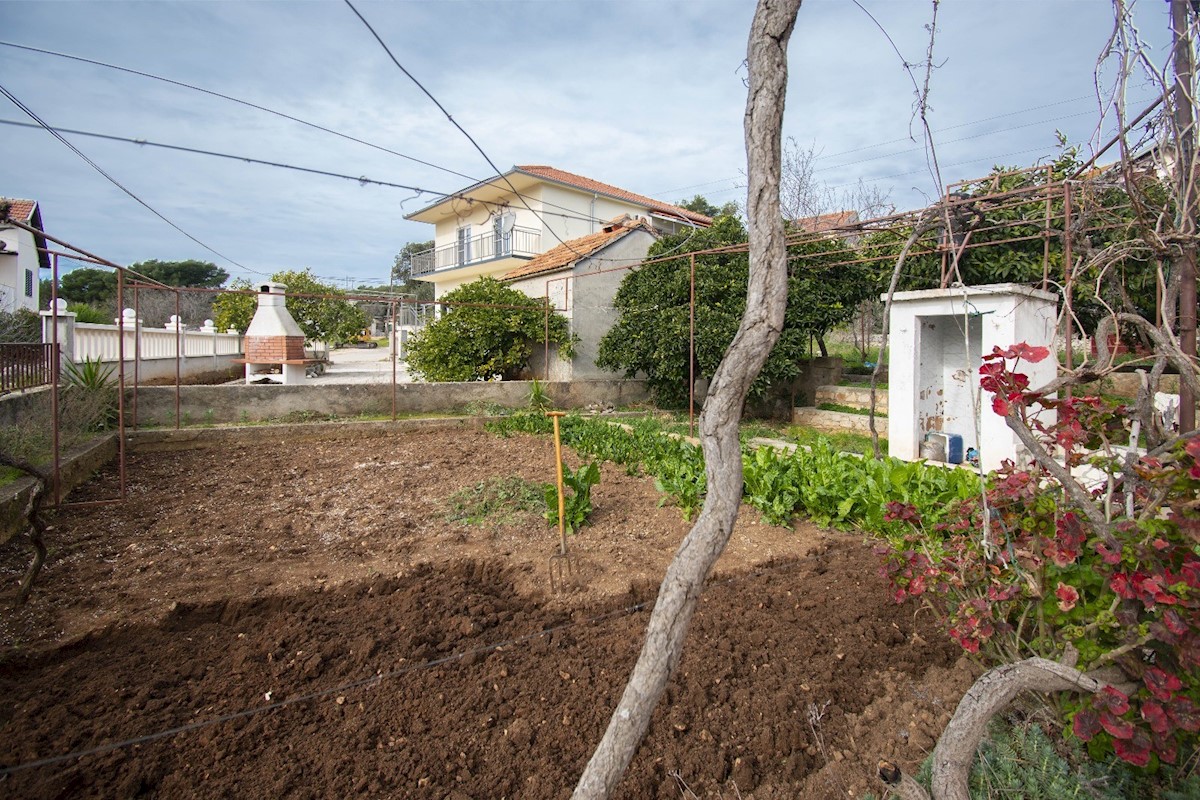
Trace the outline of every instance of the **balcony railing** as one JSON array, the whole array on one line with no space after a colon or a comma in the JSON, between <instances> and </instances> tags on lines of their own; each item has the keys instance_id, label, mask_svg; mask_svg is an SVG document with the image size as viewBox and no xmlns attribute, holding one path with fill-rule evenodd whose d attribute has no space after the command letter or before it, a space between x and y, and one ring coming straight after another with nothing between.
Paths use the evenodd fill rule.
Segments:
<instances>
[{"instance_id":1,"label":"balcony railing","mask_svg":"<svg viewBox=\"0 0 1200 800\"><path fill-rule=\"evenodd\" d=\"M438 271L476 264L507 257L517 257L530 258L540 253L540 231L515 226L510 233L503 235L490 232L462 241L414 254L412 258L412 276L417 277L427 275Z\"/></svg>"}]
</instances>

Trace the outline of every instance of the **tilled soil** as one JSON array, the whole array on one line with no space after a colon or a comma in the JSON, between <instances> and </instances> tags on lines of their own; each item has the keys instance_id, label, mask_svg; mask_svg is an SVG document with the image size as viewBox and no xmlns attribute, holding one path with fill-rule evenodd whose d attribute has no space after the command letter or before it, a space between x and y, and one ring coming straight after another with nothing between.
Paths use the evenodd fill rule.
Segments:
<instances>
[{"instance_id":1,"label":"tilled soil","mask_svg":"<svg viewBox=\"0 0 1200 800\"><path fill-rule=\"evenodd\" d=\"M579 585L564 594L548 594L548 562L556 537L542 518L524 512L498 525L469 526L447 520L447 496L491 476L553 477L553 449L546 437L497 438L479 430L446 428L345 441L333 433L301 442L137 454L129 460L130 498L125 503L64 510L54 521L51 559L26 609L0 611L0 764L16 769L0 780L0 791L11 797L304 797L567 798L625 686L663 570L688 527L674 508L660 508L652 480L605 464L592 522L570 541L579 563ZM972 675L926 615L891 604L870 548L861 536L763 525L744 507L732 541L698 606L683 659L617 797L844 798L882 790L872 776L880 756L913 768L925 757ZM72 501L113 497L116 477L110 470L72 496ZM0 564L6 586L18 576L26 555L10 547Z\"/></svg>"}]
</instances>

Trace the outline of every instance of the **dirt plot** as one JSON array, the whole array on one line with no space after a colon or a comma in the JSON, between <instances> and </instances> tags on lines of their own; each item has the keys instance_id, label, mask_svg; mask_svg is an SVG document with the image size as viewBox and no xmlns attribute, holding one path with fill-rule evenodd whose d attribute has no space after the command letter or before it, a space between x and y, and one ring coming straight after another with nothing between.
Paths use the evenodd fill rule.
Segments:
<instances>
[{"instance_id":1,"label":"dirt plot","mask_svg":"<svg viewBox=\"0 0 1200 800\"><path fill-rule=\"evenodd\" d=\"M529 512L483 528L447 521L447 496L492 476L552 479L553 447L545 437L501 439L471 428L406 431L348 442L331 435L311 441L138 454L129 459L130 497L126 503L60 512L55 521L50 562L26 609L0 611L0 763L10 767L179 728L185 730L134 745L11 772L0 784L5 796L315 797L566 798L605 726L632 666L661 573L688 527L675 508L660 508L653 481L605 464L592 523L570 542L580 561L582 586L567 594L549 595L547 557L555 550L555 532ZM857 797L878 787L871 777L879 756L913 767L926 755L972 675L927 617L890 603L871 549L858 536L762 525L752 509L743 508L736 531L699 606L681 666L617 795L624 798L733 797ZM72 500L114 496L115 476L110 471L78 491ZM12 548L0 554L5 587L21 572L25 555Z\"/></svg>"}]
</instances>

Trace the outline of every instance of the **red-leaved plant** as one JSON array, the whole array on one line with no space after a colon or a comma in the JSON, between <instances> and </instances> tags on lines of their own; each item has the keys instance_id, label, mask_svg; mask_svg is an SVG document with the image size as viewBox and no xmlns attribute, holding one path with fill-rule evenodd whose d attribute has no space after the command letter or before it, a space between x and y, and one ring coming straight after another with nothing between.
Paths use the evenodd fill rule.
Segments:
<instances>
[{"instance_id":1,"label":"red-leaved plant","mask_svg":"<svg viewBox=\"0 0 1200 800\"><path fill-rule=\"evenodd\" d=\"M1133 765L1178 761L1181 748L1194 748L1200 717L1200 438L1184 439L1157 455L1129 455L1129 412L1124 406L1095 397L1058 398L1029 390L1029 377L1017 371L1021 361L1036 362L1049 356L1048 349L1021 344L984 356L980 386L993 395L992 410L1029 428L1059 464L1090 476L1071 494L1042 465L1006 465L988 478L986 496L966 501L953 521L925 531L914 507L890 503L886 520L907 531L880 549L897 603L932 593L943 598L949 634L966 650L996 663L1008 663L1033 655L1058 659L1069 643L1079 652L1079 669L1121 668L1106 690L1060 706L1073 731L1097 757L1110 748ZM1057 412L1053 423L1037 412L1039 408ZM1086 510L1070 498L1091 503ZM985 508L990 520L983 537Z\"/></svg>"}]
</instances>

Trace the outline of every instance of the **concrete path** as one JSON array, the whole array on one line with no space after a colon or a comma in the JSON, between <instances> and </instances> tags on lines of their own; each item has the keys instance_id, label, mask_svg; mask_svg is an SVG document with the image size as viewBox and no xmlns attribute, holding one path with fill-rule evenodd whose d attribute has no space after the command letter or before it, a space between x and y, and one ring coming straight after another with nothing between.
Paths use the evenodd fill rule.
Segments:
<instances>
[{"instance_id":1,"label":"concrete path","mask_svg":"<svg viewBox=\"0 0 1200 800\"><path fill-rule=\"evenodd\" d=\"M361 384L390 384L393 379L392 365L388 348L360 349L351 347L331 350L325 373L310 380L310 385ZM404 363L397 363L395 379L397 383L407 383L414 381L409 374Z\"/></svg>"}]
</instances>

